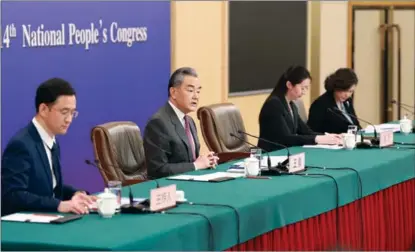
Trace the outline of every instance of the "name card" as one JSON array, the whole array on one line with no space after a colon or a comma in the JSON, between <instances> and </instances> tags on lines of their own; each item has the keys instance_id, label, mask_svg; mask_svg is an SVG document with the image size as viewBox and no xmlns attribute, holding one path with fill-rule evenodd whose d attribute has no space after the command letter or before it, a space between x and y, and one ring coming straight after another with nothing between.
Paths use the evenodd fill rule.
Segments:
<instances>
[{"instance_id":1,"label":"name card","mask_svg":"<svg viewBox=\"0 0 415 252\"><path fill-rule=\"evenodd\" d=\"M170 208L176 206L176 186L175 184L155 189L152 189L150 193L150 210L153 211L158 211Z\"/></svg>"},{"instance_id":2,"label":"name card","mask_svg":"<svg viewBox=\"0 0 415 252\"><path fill-rule=\"evenodd\" d=\"M380 133L379 142L379 147L383 147L392 146L393 144L393 138L394 136L393 131L384 131Z\"/></svg>"},{"instance_id":3,"label":"name card","mask_svg":"<svg viewBox=\"0 0 415 252\"><path fill-rule=\"evenodd\" d=\"M289 160L288 172L291 173L297 172L305 170L305 153L303 152L304 153L293 154L295 155L290 155Z\"/></svg>"}]
</instances>

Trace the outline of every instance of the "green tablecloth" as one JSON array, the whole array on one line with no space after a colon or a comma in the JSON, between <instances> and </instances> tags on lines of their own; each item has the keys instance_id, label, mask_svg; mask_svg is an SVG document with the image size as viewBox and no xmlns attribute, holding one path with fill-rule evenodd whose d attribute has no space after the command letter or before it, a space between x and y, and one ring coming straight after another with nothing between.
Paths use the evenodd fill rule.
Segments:
<instances>
[{"instance_id":1,"label":"green tablecloth","mask_svg":"<svg viewBox=\"0 0 415 252\"><path fill-rule=\"evenodd\" d=\"M117 215L110 219L104 219L95 214L91 214L78 221L61 225L2 222L2 250L9 250L173 250L208 250L209 223L201 216L159 214L137 215ZM277 228L315 216L335 208L336 194L335 183L328 177L315 178L295 176L280 176L269 180L240 178L235 180L219 183L194 182L159 179L160 186L176 183L178 190L184 190L188 201L203 203L227 204L237 208L240 216L240 238L243 242ZM352 167L358 171L362 179L364 197L398 183L415 178L415 150L400 149L337 150L307 149L296 147L290 149L292 153L306 152L306 165L333 167ZM235 212L231 208L188 205L181 205L169 211L176 212L195 212L204 214L210 219L213 226L215 250L222 250L237 244L237 225ZM358 196L358 182L356 174L352 171L340 171L309 169L307 173L325 173L334 177L338 183L339 193L339 204L344 205L356 200ZM155 187L154 180L132 186L135 197L148 197L150 189ZM415 133L405 136L396 132L395 141L415 142ZM225 171L230 164L222 164L216 169ZM210 170L193 172L195 174L202 174L214 172ZM286 151L282 150L271 154L276 155L284 155ZM127 196L128 192L124 189L123 196Z\"/></svg>"}]
</instances>

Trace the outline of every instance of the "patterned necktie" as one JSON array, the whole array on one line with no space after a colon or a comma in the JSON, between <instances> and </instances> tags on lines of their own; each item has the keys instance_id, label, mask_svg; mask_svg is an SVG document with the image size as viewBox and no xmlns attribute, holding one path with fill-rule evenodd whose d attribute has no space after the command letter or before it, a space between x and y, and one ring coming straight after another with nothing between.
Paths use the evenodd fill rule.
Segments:
<instances>
[{"instance_id":1,"label":"patterned necktie","mask_svg":"<svg viewBox=\"0 0 415 252\"><path fill-rule=\"evenodd\" d=\"M185 132L187 136L188 140L189 143L191 147L193 160L192 161L196 160L195 147L193 137L190 128L189 118L186 114L184 117L185 125Z\"/></svg>"}]
</instances>

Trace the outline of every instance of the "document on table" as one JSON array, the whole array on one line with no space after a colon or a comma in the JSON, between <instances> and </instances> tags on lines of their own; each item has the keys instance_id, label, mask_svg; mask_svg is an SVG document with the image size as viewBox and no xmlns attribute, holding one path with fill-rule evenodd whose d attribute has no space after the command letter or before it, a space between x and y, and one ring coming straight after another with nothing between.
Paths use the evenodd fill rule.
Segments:
<instances>
[{"instance_id":1,"label":"document on table","mask_svg":"<svg viewBox=\"0 0 415 252\"><path fill-rule=\"evenodd\" d=\"M341 145L330 145L318 144L316 145L305 145L302 147L307 148L315 148L326 149L330 149L337 150L345 148Z\"/></svg>"},{"instance_id":2,"label":"document on table","mask_svg":"<svg viewBox=\"0 0 415 252\"><path fill-rule=\"evenodd\" d=\"M40 214L20 213L16 213L14 214L13 214L1 217L1 220L4 221L24 222L39 223L50 223L50 222L58 219L63 217L62 215L44 214Z\"/></svg>"},{"instance_id":3,"label":"document on table","mask_svg":"<svg viewBox=\"0 0 415 252\"><path fill-rule=\"evenodd\" d=\"M270 156L271 162L271 166L273 167L278 165L278 163L280 163L284 162L287 158L287 156ZM268 166L268 155L267 157L266 155L262 157L261 162L261 168L267 168ZM243 169L244 167L244 163L243 161L235 163L231 167L231 169L238 169L239 166L239 169Z\"/></svg>"},{"instance_id":4,"label":"document on table","mask_svg":"<svg viewBox=\"0 0 415 252\"><path fill-rule=\"evenodd\" d=\"M377 133L384 132L384 131L388 131L399 132L400 130L400 125L398 124L381 124L379 125L374 125L376 128ZM374 129L373 126L369 125L364 129L365 133L374 133Z\"/></svg>"},{"instance_id":5,"label":"document on table","mask_svg":"<svg viewBox=\"0 0 415 252\"><path fill-rule=\"evenodd\" d=\"M237 174L228 172L217 172L213 173L204 175L181 175L170 177L169 178L169 179L176 180L183 180L196 181L207 182L211 180L225 177L229 177L236 178L245 176L242 174Z\"/></svg>"}]
</instances>

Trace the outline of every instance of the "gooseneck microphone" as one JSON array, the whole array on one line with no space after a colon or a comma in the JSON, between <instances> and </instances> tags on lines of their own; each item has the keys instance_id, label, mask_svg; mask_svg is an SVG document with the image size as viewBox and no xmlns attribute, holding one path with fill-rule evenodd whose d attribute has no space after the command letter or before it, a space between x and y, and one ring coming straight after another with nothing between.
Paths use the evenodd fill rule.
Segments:
<instances>
[{"instance_id":1,"label":"gooseneck microphone","mask_svg":"<svg viewBox=\"0 0 415 252\"><path fill-rule=\"evenodd\" d=\"M397 102L396 100L392 100L391 103L392 104L396 105L399 108L403 109L408 112L412 115L415 115L414 107L406 104ZM415 133L415 127L413 127L412 132Z\"/></svg>"},{"instance_id":2,"label":"gooseneck microphone","mask_svg":"<svg viewBox=\"0 0 415 252\"><path fill-rule=\"evenodd\" d=\"M273 146L281 147L287 150L287 159L280 164L282 165L286 168L287 164L288 165L290 154L291 156L289 148L285 145L268 140L257 136L252 135L246 132L244 132L240 130L238 130L238 133L247 135L252 137L263 141L275 145Z\"/></svg>"},{"instance_id":3,"label":"gooseneck microphone","mask_svg":"<svg viewBox=\"0 0 415 252\"><path fill-rule=\"evenodd\" d=\"M253 144L238 136L231 132L230 135L231 136L236 138L248 144L249 145L254 147L257 148L261 149L263 153L264 152L267 156L267 165L268 169L271 169L271 161L268 151L267 153L264 149L260 148Z\"/></svg>"},{"instance_id":4,"label":"gooseneck microphone","mask_svg":"<svg viewBox=\"0 0 415 252\"><path fill-rule=\"evenodd\" d=\"M411 106L407 104L398 102L399 101L393 100L392 99L391 104L394 104L401 107L405 109L415 109L415 107L413 106ZM413 112L412 110L411 112Z\"/></svg>"},{"instance_id":5,"label":"gooseneck microphone","mask_svg":"<svg viewBox=\"0 0 415 252\"><path fill-rule=\"evenodd\" d=\"M363 119L359 118L354 115L347 112L343 111L338 108L333 108L335 109L329 108L327 110L339 116L342 116L335 113L335 111L339 111L341 113L345 113L350 116L356 119L357 120L359 120L369 124L370 125L374 128L374 139L371 139L371 144L374 145L379 145L379 140L377 131L375 125L374 125L370 122ZM365 147L371 147L369 146L362 146L365 145L363 141L363 137L362 135L362 140L361 147L367 148ZM340 117L342 118L346 121L348 122L346 118Z\"/></svg>"}]
</instances>

